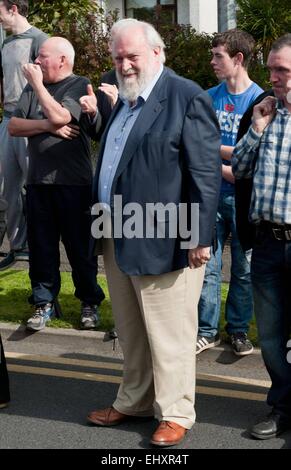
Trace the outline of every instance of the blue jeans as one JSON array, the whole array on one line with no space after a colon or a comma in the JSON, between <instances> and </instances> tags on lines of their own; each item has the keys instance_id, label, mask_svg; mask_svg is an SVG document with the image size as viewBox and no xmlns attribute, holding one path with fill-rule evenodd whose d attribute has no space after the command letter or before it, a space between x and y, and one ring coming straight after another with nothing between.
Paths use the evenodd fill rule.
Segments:
<instances>
[{"instance_id":1,"label":"blue jeans","mask_svg":"<svg viewBox=\"0 0 291 470\"><path fill-rule=\"evenodd\" d=\"M291 242L278 241L272 238L271 234L265 233L257 236L257 240L253 250L251 269L255 309L260 345L264 361L272 382L266 402L282 415L291 417L291 364L287 362L287 350L286 346L290 333L291 317L290 313L291 297Z\"/></svg>"},{"instance_id":2,"label":"blue jeans","mask_svg":"<svg viewBox=\"0 0 291 470\"><path fill-rule=\"evenodd\" d=\"M208 337L216 335L219 329L219 323L221 303L221 282L222 254L226 240L231 232L231 276L228 294L225 307L226 330L229 335L238 332L243 332L247 333L249 325L253 312L253 304L250 271L250 261L251 251L245 253L242 249L236 232L235 213L235 202L233 194L221 194L220 197L216 221L217 235L217 249L215 253L211 252L211 258L207 264L206 269L203 287L198 308L199 312L199 335Z\"/></svg>"}]
</instances>

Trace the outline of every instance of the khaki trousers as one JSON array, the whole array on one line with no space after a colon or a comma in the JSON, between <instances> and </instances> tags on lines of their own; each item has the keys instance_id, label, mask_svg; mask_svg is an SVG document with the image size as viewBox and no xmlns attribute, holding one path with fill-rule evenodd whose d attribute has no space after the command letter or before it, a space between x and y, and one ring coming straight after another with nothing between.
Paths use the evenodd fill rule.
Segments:
<instances>
[{"instance_id":1,"label":"khaki trousers","mask_svg":"<svg viewBox=\"0 0 291 470\"><path fill-rule=\"evenodd\" d=\"M160 275L129 276L120 271L115 261L113 241L108 239L103 242L104 262L119 342L124 356L124 365L123 380L120 386L116 400L113 404L114 408L125 414L139 416L154 416L159 420L173 421L189 430L195 421L194 399L195 395L195 368L196 364L195 349L198 324L197 307L203 282L205 267L192 270L188 268Z\"/></svg>"}]
</instances>

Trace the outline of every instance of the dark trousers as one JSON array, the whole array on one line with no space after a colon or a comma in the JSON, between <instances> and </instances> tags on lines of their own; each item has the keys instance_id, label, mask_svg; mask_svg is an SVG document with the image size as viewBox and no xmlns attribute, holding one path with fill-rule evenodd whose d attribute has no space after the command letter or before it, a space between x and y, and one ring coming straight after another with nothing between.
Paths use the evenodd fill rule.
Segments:
<instances>
[{"instance_id":1,"label":"dark trousers","mask_svg":"<svg viewBox=\"0 0 291 470\"><path fill-rule=\"evenodd\" d=\"M75 288L75 296L85 303L99 305L104 298L104 294L96 279L97 273L97 258L89 255L89 246L91 230L91 217L90 213L91 193L91 186L40 185L27 185L27 201L28 241L30 256L30 269L29 273L31 282L33 303L39 305L51 302L57 297L60 289L60 260L59 243L61 238L64 245L72 270L72 277Z\"/></svg>"},{"instance_id":2,"label":"dark trousers","mask_svg":"<svg viewBox=\"0 0 291 470\"><path fill-rule=\"evenodd\" d=\"M10 400L9 385L9 381L6 363L2 341L1 336L0 334L1 361L0 362L0 404L3 403L9 402Z\"/></svg>"},{"instance_id":3,"label":"dark trousers","mask_svg":"<svg viewBox=\"0 0 291 470\"><path fill-rule=\"evenodd\" d=\"M268 404L281 414L291 419L291 359L289 337L290 339L291 325L290 307L291 299L291 241L277 241L269 230L257 234L256 242L253 249L251 269L255 308L260 344L264 361L272 382L268 395Z\"/></svg>"}]
</instances>

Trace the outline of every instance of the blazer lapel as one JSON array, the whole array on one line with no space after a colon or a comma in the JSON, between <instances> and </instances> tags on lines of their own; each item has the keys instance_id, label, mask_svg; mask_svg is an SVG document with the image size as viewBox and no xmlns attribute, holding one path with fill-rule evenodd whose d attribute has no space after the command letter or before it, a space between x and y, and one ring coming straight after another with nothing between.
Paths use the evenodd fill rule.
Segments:
<instances>
[{"instance_id":1,"label":"blazer lapel","mask_svg":"<svg viewBox=\"0 0 291 470\"><path fill-rule=\"evenodd\" d=\"M146 133L158 117L163 108L162 102L166 99L166 77L169 69L165 68L161 76L149 96L149 97L143 106L141 111L130 133L115 175L114 182L124 170L133 156L136 149Z\"/></svg>"}]
</instances>

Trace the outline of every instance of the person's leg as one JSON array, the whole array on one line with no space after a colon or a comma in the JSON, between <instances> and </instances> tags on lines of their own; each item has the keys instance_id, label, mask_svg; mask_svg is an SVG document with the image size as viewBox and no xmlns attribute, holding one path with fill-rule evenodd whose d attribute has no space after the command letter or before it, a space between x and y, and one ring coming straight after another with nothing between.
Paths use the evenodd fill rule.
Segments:
<instances>
[{"instance_id":1,"label":"person's leg","mask_svg":"<svg viewBox=\"0 0 291 470\"><path fill-rule=\"evenodd\" d=\"M32 289L33 305L42 305L49 302L50 304L57 297L60 287L60 275L59 271L60 259L59 249L60 231L53 198L53 188L47 185L29 185L27 188L27 200L28 240L30 256L29 263L30 268L29 272Z\"/></svg>"},{"instance_id":2,"label":"person's leg","mask_svg":"<svg viewBox=\"0 0 291 470\"><path fill-rule=\"evenodd\" d=\"M97 258L90 254L91 220L90 206L92 194L91 186L61 186L55 189L56 196L55 200L58 205L59 216L62 238L70 264L72 268L72 276L75 287L75 296L88 305L100 305L105 296L96 279L97 275Z\"/></svg>"},{"instance_id":3,"label":"person's leg","mask_svg":"<svg viewBox=\"0 0 291 470\"><path fill-rule=\"evenodd\" d=\"M225 200L225 209L224 214L226 219L230 225L231 229L231 277L229 285L229 290L225 307L226 330L229 335L239 332L248 333L249 323L253 314L253 302L251 281L250 266L251 251L245 252L242 249L237 235L235 219L235 203L234 196L230 194Z\"/></svg>"},{"instance_id":4,"label":"person's leg","mask_svg":"<svg viewBox=\"0 0 291 470\"><path fill-rule=\"evenodd\" d=\"M11 250L20 250L26 247L27 240L26 227L26 220L23 203L22 190L27 178L28 166L27 139L20 137L15 138L10 136L7 127L10 119L4 118L1 129L2 164L3 178L3 198L8 202L7 215L7 234L10 244Z\"/></svg>"},{"instance_id":5,"label":"person's leg","mask_svg":"<svg viewBox=\"0 0 291 470\"><path fill-rule=\"evenodd\" d=\"M198 306L199 329L198 332L197 353L209 348L219 343L218 335L219 331L219 326L221 303L221 281L222 255L226 238L227 238L229 231L224 217L223 208L223 197L221 194L216 220L216 225L217 247L215 253L211 247L211 257L206 266L205 275L201 295ZM212 342L207 342L209 337Z\"/></svg>"},{"instance_id":6,"label":"person's leg","mask_svg":"<svg viewBox=\"0 0 291 470\"><path fill-rule=\"evenodd\" d=\"M197 334L197 307L203 282L205 268L196 269L190 270L189 268L156 276L136 276L132 278L135 289L143 312L147 335L151 352L155 393L155 417L160 421L167 421L176 423L186 429L190 429L195 421L194 399L195 395L195 368L196 360L193 348L193 340Z\"/></svg>"},{"instance_id":7,"label":"person's leg","mask_svg":"<svg viewBox=\"0 0 291 470\"><path fill-rule=\"evenodd\" d=\"M0 347L1 351L0 370L0 408L6 405L10 400L9 380L8 375L5 356L2 342L1 333L0 335Z\"/></svg>"},{"instance_id":8,"label":"person's leg","mask_svg":"<svg viewBox=\"0 0 291 470\"><path fill-rule=\"evenodd\" d=\"M121 413L128 415L145 416L153 416L154 390L153 381L152 360L144 321L136 294L130 277L120 271L115 261L113 240L105 240L103 243L103 248L104 263L115 322L119 342L123 352L124 360L123 378L118 393L117 397L113 404L114 408Z\"/></svg>"},{"instance_id":9,"label":"person's leg","mask_svg":"<svg viewBox=\"0 0 291 470\"><path fill-rule=\"evenodd\" d=\"M258 329L258 334L262 353L265 364L271 379L271 387L268 393L267 402L272 408L271 413L253 426L250 430L251 435L258 439L269 439L277 436L291 427L291 362L288 358L287 342L290 336L290 303L291 299L290 288L291 275L290 271L291 265L291 244L274 240L270 235L261 235L261 240L257 242L253 250L251 268L255 310Z\"/></svg>"},{"instance_id":10,"label":"person's leg","mask_svg":"<svg viewBox=\"0 0 291 470\"><path fill-rule=\"evenodd\" d=\"M272 382L268 395L267 401L278 413L291 419L291 365L287 360L287 342L289 338L290 330L290 291L291 277L290 272L291 260L286 257L284 242L273 240L269 237L266 237L256 244L253 250L251 269L255 308L255 313L257 322L259 338L263 358ZM289 265L289 269L285 268Z\"/></svg>"}]
</instances>

